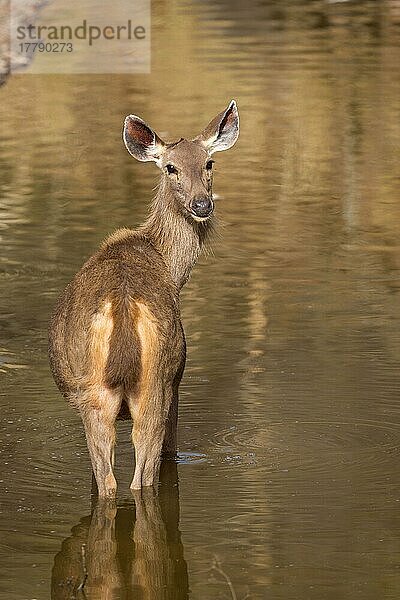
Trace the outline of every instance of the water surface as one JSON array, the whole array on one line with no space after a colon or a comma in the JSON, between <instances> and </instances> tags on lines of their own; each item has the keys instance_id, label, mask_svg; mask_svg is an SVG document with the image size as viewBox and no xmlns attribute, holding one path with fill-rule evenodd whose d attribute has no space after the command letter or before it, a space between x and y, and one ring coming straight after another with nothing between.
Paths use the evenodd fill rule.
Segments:
<instances>
[{"instance_id":1,"label":"water surface","mask_svg":"<svg viewBox=\"0 0 400 600\"><path fill-rule=\"evenodd\" d=\"M400 386L400 182L398 160L400 141L400 2L257 2L153 1L152 75L120 76L13 76L0 90L0 370L1 432L0 597L9 600L85 598L78 586L85 582L86 598L220 600L227 598L302 600L398 599L400 588L400 472L399 468L400 414L398 402ZM127 489L134 468L127 424L121 424L117 458L118 504L92 508L90 466L79 417L62 399L52 382L47 363L47 323L58 293L108 232L120 226L137 226L145 217L158 175L155 165L135 163L119 139L122 121L127 113L141 114L163 137L194 136L234 96L241 114L241 137L233 150L216 155L215 189L221 230L212 254L202 258L181 297L189 360L181 388L179 463L165 467L159 498L148 492L133 498Z\"/></svg>"}]
</instances>

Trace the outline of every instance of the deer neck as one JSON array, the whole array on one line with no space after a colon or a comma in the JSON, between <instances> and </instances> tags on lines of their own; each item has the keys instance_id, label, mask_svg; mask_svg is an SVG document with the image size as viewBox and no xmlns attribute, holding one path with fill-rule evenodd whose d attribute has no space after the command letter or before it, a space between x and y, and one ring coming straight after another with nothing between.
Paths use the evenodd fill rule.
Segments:
<instances>
[{"instance_id":1,"label":"deer neck","mask_svg":"<svg viewBox=\"0 0 400 600\"><path fill-rule=\"evenodd\" d=\"M201 222L197 222L187 219L183 213L178 200L167 184L162 180L157 194L154 200L150 214L147 220L140 229L141 233L148 239L162 256L174 282L180 290L190 277L190 273L198 258L204 244L212 229L212 219Z\"/></svg>"}]
</instances>

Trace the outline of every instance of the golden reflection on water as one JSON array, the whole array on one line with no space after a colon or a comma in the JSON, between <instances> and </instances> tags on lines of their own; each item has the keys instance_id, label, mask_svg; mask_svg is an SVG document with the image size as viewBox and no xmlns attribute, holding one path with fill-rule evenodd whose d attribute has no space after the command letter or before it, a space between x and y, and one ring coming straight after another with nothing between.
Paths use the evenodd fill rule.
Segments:
<instances>
[{"instance_id":1,"label":"golden reflection on water","mask_svg":"<svg viewBox=\"0 0 400 600\"><path fill-rule=\"evenodd\" d=\"M164 575L172 597L221 598L229 592L222 578L209 573L216 554L240 599L249 591L251 599L397 599L400 584L396 555L399 539L399 350L400 220L398 150L400 143L400 2L262 2L153 1L152 68L151 76L14 76L0 90L0 274L2 486L3 597L46 598L54 554L53 588L70 577L77 584L82 539L87 545L87 562L93 564L86 590L96 585L94 573L104 562L122 597L136 575L133 597L154 596L152 577ZM221 231L212 255L201 260L182 296L182 311L189 343L188 362L182 389L179 468L183 540L191 591L187 591L182 547L174 571L169 562L168 526L179 537L176 514L167 521L156 499L145 500L139 511L125 501L123 484L115 517L99 510L69 533L88 511L89 464L79 421L55 392L47 368L46 329L50 311L61 288L106 234L118 226L135 226L143 220L158 177L154 166L135 163L124 150L121 139L122 118L131 111L145 118L163 137L194 136L232 97L238 101L242 132L236 148L216 156L215 186ZM132 473L132 458L123 443L120 471ZM90 549L103 534L109 540L100 554ZM130 539L144 529L151 548ZM174 490L166 493L174 505Z\"/></svg>"},{"instance_id":2,"label":"golden reflection on water","mask_svg":"<svg viewBox=\"0 0 400 600\"><path fill-rule=\"evenodd\" d=\"M176 463L163 464L159 497L152 488L134 492L134 502L117 507L115 502L99 500L95 503L91 516L82 518L72 530L72 535L63 541L61 551L56 555L52 572L51 595L52 600L66 600L72 598L96 598L104 600L120 597L129 598L144 598L158 600L182 600L188 598L189 589L187 570L179 528L179 495Z\"/></svg>"}]
</instances>

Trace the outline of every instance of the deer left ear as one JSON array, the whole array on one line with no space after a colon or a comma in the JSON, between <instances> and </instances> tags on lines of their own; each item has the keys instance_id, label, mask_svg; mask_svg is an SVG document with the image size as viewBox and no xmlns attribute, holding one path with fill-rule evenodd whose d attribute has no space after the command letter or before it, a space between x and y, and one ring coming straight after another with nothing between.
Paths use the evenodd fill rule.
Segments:
<instances>
[{"instance_id":1,"label":"deer left ear","mask_svg":"<svg viewBox=\"0 0 400 600\"><path fill-rule=\"evenodd\" d=\"M130 154L140 161L153 161L159 164L161 156L165 148L165 144L153 130L149 125L136 115L128 115L124 121L123 137L124 143Z\"/></svg>"},{"instance_id":2,"label":"deer left ear","mask_svg":"<svg viewBox=\"0 0 400 600\"><path fill-rule=\"evenodd\" d=\"M236 102L232 100L226 110L225 110L216 116L196 139L201 142L205 149L211 154L218 151L226 150L232 147L238 139L239 133L239 117Z\"/></svg>"}]
</instances>

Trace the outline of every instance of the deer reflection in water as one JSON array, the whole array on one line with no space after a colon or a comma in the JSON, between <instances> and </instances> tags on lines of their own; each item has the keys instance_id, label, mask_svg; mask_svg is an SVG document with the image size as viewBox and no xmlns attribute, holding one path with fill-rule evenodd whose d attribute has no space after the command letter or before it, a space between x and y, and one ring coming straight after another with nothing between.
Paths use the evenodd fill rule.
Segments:
<instances>
[{"instance_id":1,"label":"deer reflection in water","mask_svg":"<svg viewBox=\"0 0 400 600\"><path fill-rule=\"evenodd\" d=\"M184 600L188 598L188 577L179 528L179 495L176 463L166 462L162 465L160 490L158 496L152 487L133 492L134 502L117 507L116 502L99 498L91 515L83 518L72 530L72 535L63 542L61 550L56 556L52 573L52 600L144 600Z\"/></svg>"}]
</instances>

